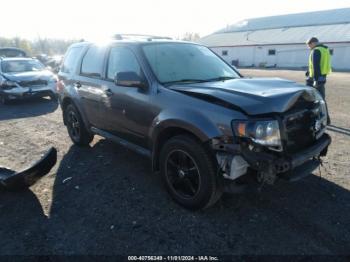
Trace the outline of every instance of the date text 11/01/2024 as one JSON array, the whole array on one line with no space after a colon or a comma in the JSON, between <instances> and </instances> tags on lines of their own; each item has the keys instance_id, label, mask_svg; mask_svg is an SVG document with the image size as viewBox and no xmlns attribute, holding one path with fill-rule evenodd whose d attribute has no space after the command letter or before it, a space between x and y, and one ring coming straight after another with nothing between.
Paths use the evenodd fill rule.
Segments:
<instances>
[{"instance_id":1,"label":"date text 11/01/2024","mask_svg":"<svg viewBox=\"0 0 350 262\"><path fill-rule=\"evenodd\" d=\"M128 256L128 261L219 261L219 258L215 256Z\"/></svg>"}]
</instances>

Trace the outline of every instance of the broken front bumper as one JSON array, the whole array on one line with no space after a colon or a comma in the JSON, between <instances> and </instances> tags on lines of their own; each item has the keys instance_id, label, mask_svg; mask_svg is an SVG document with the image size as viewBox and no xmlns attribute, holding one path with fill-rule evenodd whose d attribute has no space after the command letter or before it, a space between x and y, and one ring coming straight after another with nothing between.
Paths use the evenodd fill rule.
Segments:
<instances>
[{"instance_id":1,"label":"broken front bumper","mask_svg":"<svg viewBox=\"0 0 350 262\"><path fill-rule=\"evenodd\" d=\"M272 180L266 179L267 182L273 182L273 178L277 176L290 181L295 181L312 173L320 164L320 157L327 155L327 149L331 142L331 138L328 134L324 134L315 144L297 153L291 155L279 156L267 153L258 153L247 150L243 150L242 153L243 158L247 161L252 168L259 172L264 176Z\"/></svg>"},{"instance_id":2,"label":"broken front bumper","mask_svg":"<svg viewBox=\"0 0 350 262\"><path fill-rule=\"evenodd\" d=\"M331 142L331 137L327 134L323 134L321 138L319 138L315 144L297 153L290 155L288 155L282 152L270 152L262 150L249 146L227 144L221 147L221 151L217 153L217 157L218 163L224 173L224 177L231 180L235 180L247 173L248 168L255 170L257 174L258 181L261 183L273 184L278 177L289 181L296 181L312 173L320 164L320 157L327 155L327 149Z\"/></svg>"},{"instance_id":3,"label":"broken front bumper","mask_svg":"<svg viewBox=\"0 0 350 262\"><path fill-rule=\"evenodd\" d=\"M19 86L9 89L0 89L0 94L5 95L7 99L12 100L19 99L23 99L33 97L39 97L50 96L55 95L55 90L56 86L54 82L45 86L41 86L25 87Z\"/></svg>"}]
</instances>

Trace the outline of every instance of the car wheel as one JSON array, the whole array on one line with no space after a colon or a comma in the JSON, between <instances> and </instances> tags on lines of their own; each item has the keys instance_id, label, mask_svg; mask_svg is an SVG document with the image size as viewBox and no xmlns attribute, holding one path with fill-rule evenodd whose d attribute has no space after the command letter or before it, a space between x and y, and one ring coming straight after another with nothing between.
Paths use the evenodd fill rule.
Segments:
<instances>
[{"instance_id":1,"label":"car wheel","mask_svg":"<svg viewBox=\"0 0 350 262\"><path fill-rule=\"evenodd\" d=\"M222 194L221 182L217 172L218 168L213 158L205 148L193 138L181 135L173 138L166 142L161 151L160 161L161 169L161 176L167 190L175 201L186 208L194 210L207 208L216 203Z\"/></svg>"},{"instance_id":2,"label":"car wheel","mask_svg":"<svg viewBox=\"0 0 350 262\"><path fill-rule=\"evenodd\" d=\"M0 104L4 105L8 104L8 100L5 95L0 95Z\"/></svg>"},{"instance_id":3,"label":"car wheel","mask_svg":"<svg viewBox=\"0 0 350 262\"><path fill-rule=\"evenodd\" d=\"M67 125L67 129L70 137L74 144L81 146L86 146L93 140L93 136L86 128L84 122L83 122L80 114L74 105L70 104L65 109L65 117Z\"/></svg>"},{"instance_id":4,"label":"car wheel","mask_svg":"<svg viewBox=\"0 0 350 262\"><path fill-rule=\"evenodd\" d=\"M58 99L56 94L52 94L48 96L50 97L50 99L55 102L57 102Z\"/></svg>"}]
</instances>

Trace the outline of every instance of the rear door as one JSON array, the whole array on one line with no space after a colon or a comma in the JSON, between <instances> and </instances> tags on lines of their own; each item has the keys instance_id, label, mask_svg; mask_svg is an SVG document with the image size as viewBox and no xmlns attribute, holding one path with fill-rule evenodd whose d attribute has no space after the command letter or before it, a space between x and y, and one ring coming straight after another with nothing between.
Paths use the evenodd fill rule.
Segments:
<instances>
[{"instance_id":1,"label":"rear door","mask_svg":"<svg viewBox=\"0 0 350 262\"><path fill-rule=\"evenodd\" d=\"M62 81L63 82L63 86L65 86L69 87L73 85L74 85L76 77L78 64L80 60L81 56L86 49L86 46L82 45L78 46L74 46L68 49L66 53L62 64L58 75L61 82ZM58 90L61 92L64 90Z\"/></svg>"},{"instance_id":2,"label":"rear door","mask_svg":"<svg viewBox=\"0 0 350 262\"><path fill-rule=\"evenodd\" d=\"M103 122L103 118L101 114L101 107L102 97L104 93L102 87L103 83L102 76L104 70L105 58L106 47L102 46L91 45L85 54L82 60L79 76L74 84L80 98L80 102L82 106L86 116L90 124L96 127L100 128Z\"/></svg>"}]
</instances>

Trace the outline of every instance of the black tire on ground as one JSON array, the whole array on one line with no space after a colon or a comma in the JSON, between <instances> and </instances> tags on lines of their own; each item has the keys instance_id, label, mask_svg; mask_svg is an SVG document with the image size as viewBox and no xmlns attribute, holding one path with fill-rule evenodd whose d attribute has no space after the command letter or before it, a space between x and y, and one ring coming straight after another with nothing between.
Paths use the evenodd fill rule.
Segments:
<instances>
[{"instance_id":1,"label":"black tire on ground","mask_svg":"<svg viewBox=\"0 0 350 262\"><path fill-rule=\"evenodd\" d=\"M160 162L161 176L167 190L175 201L179 204L188 209L195 210L208 208L216 203L220 198L222 194L222 178L219 177L217 165L213 157L204 146L191 137L186 135L180 135L169 139L162 148L160 158Z\"/></svg>"},{"instance_id":2,"label":"black tire on ground","mask_svg":"<svg viewBox=\"0 0 350 262\"><path fill-rule=\"evenodd\" d=\"M55 102L57 102L58 98L56 94L52 94L48 96L50 97L50 99Z\"/></svg>"},{"instance_id":3,"label":"black tire on ground","mask_svg":"<svg viewBox=\"0 0 350 262\"><path fill-rule=\"evenodd\" d=\"M0 103L1 105L5 105L8 104L8 98L7 100L6 96L2 95L0 95Z\"/></svg>"},{"instance_id":4,"label":"black tire on ground","mask_svg":"<svg viewBox=\"0 0 350 262\"><path fill-rule=\"evenodd\" d=\"M73 104L69 104L69 105L65 107L64 112L67 123L67 129L70 137L74 144L78 145L79 146L87 146L92 141L94 136L88 131L84 123L80 114L76 108Z\"/></svg>"}]
</instances>

